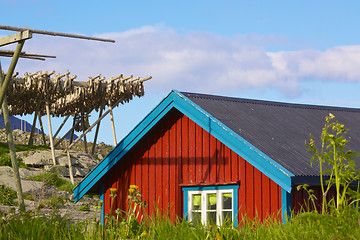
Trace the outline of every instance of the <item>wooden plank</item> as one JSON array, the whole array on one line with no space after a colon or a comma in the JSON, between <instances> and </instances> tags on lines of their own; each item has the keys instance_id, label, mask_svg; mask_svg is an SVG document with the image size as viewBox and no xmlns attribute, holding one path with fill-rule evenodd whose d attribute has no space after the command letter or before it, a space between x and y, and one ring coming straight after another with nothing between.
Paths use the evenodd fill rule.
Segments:
<instances>
[{"instance_id":1,"label":"wooden plank","mask_svg":"<svg viewBox=\"0 0 360 240\"><path fill-rule=\"evenodd\" d=\"M254 168L254 196L255 210L255 214L258 218L262 220L262 205L263 201L262 196L262 174L258 169Z\"/></svg>"},{"instance_id":2,"label":"wooden plank","mask_svg":"<svg viewBox=\"0 0 360 240\"><path fill-rule=\"evenodd\" d=\"M142 160L141 155L138 154L136 157L135 166L135 185L139 186L140 191L142 192L142 173L141 162ZM139 147L142 154L143 153L143 149L140 145Z\"/></svg>"},{"instance_id":3,"label":"wooden plank","mask_svg":"<svg viewBox=\"0 0 360 240\"><path fill-rule=\"evenodd\" d=\"M176 170L175 185L176 189L175 196L175 211L178 216L181 216L183 211L182 206L182 194L181 187L178 185L183 183L182 164L182 122L183 114L180 114L178 119L176 122L176 147L175 151L176 157L176 167L175 172Z\"/></svg>"},{"instance_id":4,"label":"wooden plank","mask_svg":"<svg viewBox=\"0 0 360 240\"><path fill-rule=\"evenodd\" d=\"M255 217L254 208L254 171L253 173L254 168L252 165L247 162L246 163L245 165L246 169L246 204L247 216L251 219L253 219Z\"/></svg>"},{"instance_id":5,"label":"wooden plank","mask_svg":"<svg viewBox=\"0 0 360 240\"><path fill-rule=\"evenodd\" d=\"M225 181L225 169L224 167L225 163L224 148L225 148L224 144L217 140L217 182L224 183Z\"/></svg>"},{"instance_id":6,"label":"wooden plank","mask_svg":"<svg viewBox=\"0 0 360 240\"><path fill-rule=\"evenodd\" d=\"M279 208L278 210L279 195L278 197L277 185L274 181L270 180L270 185L271 203L270 205L271 213L275 217L278 212Z\"/></svg>"},{"instance_id":7,"label":"wooden plank","mask_svg":"<svg viewBox=\"0 0 360 240\"><path fill-rule=\"evenodd\" d=\"M11 35L0 38L0 46L3 46L14 43L24 40L26 40L32 38L32 33L28 30L21 30L23 31L12 35Z\"/></svg>"},{"instance_id":8,"label":"wooden plank","mask_svg":"<svg viewBox=\"0 0 360 240\"><path fill-rule=\"evenodd\" d=\"M224 145L224 171L225 183L227 182L231 182L232 176L231 162L232 162L231 156L231 152L232 152L228 147Z\"/></svg>"},{"instance_id":9,"label":"wooden plank","mask_svg":"<svg viewBox=\"0 0 360 240\"><path fill-rule=\"evenodd\" d=\"M208 132L204 130L202 131L203 141L203 150L202 148L203 156L203 171L202 182L207 183L210 181L210 136Z\"/></svg>"},{"instance_id":10,"label":"wooden plank","mask_svg":"<svg viewBox=\"0 0 360 240\"><path fill-rule=\"evenodd\" d=\"M262 202L262 215L263 219L264 219L270 216L271 212L270 204L271 200L270 189L270 179L266 176L262 174L262 197L263 195Z\"/></svg>"},{"instance_id":11,"label":"wooden plank","mask_svg":"<svg viewBox=\"0 0 360 240\"><path fill-rule=\"evenodd\" d=\"M170 156L169 150L170 146L169 140L170 134L169 130L166 130L162 139L163 168L163 180L162 178L163 184L163 189L162 193L163 197L162 205L164 209L169 210L169 194L170 188L169 184L170 178L169 168L170 162L169 158ZM168 126L166 126L166 129L168 129Z\"/></svg>"},{"instance_id":12,"label":"wooden plank","mask_svg":"<svg viewBox=\"0 0 360 240\"><path fill-rule=\"evenodd\" d=\"M149 147L147 139L145 137L144 146L144 150L146 150L142 156L141 159L141 173L142 173L141 177L142 189L142 198L143 202L147 202L148 207L144 208L148 215L149 213L149 202L150 204L149 197L149 193L150 183L149 178L150 174L149 167L149 151L148 149Z\"/></svg>"},{"instance_id":13,"label":"wooden plank","mask_svg":"<svg viewBox=\"0 0 360 240\"><path fill-rule=\"evenodd\" d=\"M171 127L169 131L169 195L170 215L170 219L175 222L176 216L176 206L177 198L176 200L177 194L176 195L177 190L178 181L177 176L178 178L177 168L176 157L177 159L176 152L176 145L177 147L176 138L176 121Z\"/></svg>"},{"instance_id":14,"label":"wooden plank","mask_svg":"<svg viewBox=\"0 0 360 240\"><path fill-rule=\"evenodd\" d=\"M182 137L181 135L182 143L181 142L182 150L182 175L183 183L189 183L189 135L188 131L189 129L188 118L185 116L183 116L181 125L182 127Z\"/></svg>"},{"instance_id":15,"label":"wooden plank","mask_svg":"<svg viewBox=\"0 0 360 240\"><path fill-rule=\"evenodd\" d=\"M238 155L233 151L231 151L231 157L230 161L231 165L230 164L231 172L231 181L235 182L239 180L239 176L238 159Z\"/></svg>"},{"instance_id":16,"label":"wooden plank","mask_svg":"<svg viewBox=\"0 0 360 240\"><path fill-rule=\"evenodd\" d=\"M115 43L115 40L110 39L106 39L102 38L85 36L84 35L72 34L57 32L41 30L32 29L20 27L16 27L4 25L0 25L0 29L6 30L17 31L29 31L32 33L40 34L44 35L57 36L73 38L77 38L82 39L99 41Z\"/></svg>"},{"instance_id":17,"label":"wooden plank","mask_svg":"<svg viewBox=\"0 0 360 240\"><path fill-rule=\"evenodd\" d=\"M195 162L196 157L195 146L196 143L195 138L197 138L196 134L195 129L196 124L190 118L188 122L189 124L188 126L189 130L189 134L188 138L189 146L189 183L195 183L196 179L195 180L196 175L195 168L196 160Z\"/></svg>"},{"instance_id":18,"label":"wooden plank","mask_svg":"<svg viewBox=\"0 0 360 240\"><path fill-rule=\"evenodd\" d=\"M216 138L211 135L210 136L210 183L216 183L217 181L217 148L216 144L217 142Z\"/></svg>"},{"instance_id":19,"label":"wooden plank","mask_svg":"<svg viewBox=\"0 0 360 240\"><path fill-rule=\"evenodd\" d=\"M162 143L163 138L159 136L159 131L163 128L159 128L155 138L157 141L155 145L155 158L156 164L155 162L155 167L156 175L155 173L156 183L156 187L155 191L156 201L157 206L160 211L163 209L162 201L163 197L163 168Z\"/></svg>"},{"instance_id":20,"label":"wooden plank","mask_svg":"<svg viewBox=\"0 0 360 240\"><path fill-rule=\"evenodd\" d=\"M240 184L239 191L239 219L241 222L241 219L245 216L246 212L246 203L247 205L246 198L246 164L245 160L241 157L240 156L238 157L239 173Z\"/></svg>"},{"instance_id":21,"label":"wooden plank","mask_svg":"<svg viewBox=\"0 0 360 240\"><path fill-rule=\"evenodd\" d=\"M151 144L149 152L149 161L148 159L149 165L149 204L148 206L149 210L149 214L152 215L155 213L155 209L156 195L155 189L156 187L156 183L155 179L156 175L155 166L156 163L155 158L156 157L155 152L155 144Z\"/></svg>"},{"instance_id":22,"label":"wooden plank","mask_svg":"<svg viewBox=\"0 0 360 240\"><path fill-rule=\"evenodd\" d=\"M202 148L203 142L203 133L202 129L199 125L195 124L195 168L195 182L200 183L202 183L204 174L203 173L203 146Z\"/></svg>"}]
</instances>

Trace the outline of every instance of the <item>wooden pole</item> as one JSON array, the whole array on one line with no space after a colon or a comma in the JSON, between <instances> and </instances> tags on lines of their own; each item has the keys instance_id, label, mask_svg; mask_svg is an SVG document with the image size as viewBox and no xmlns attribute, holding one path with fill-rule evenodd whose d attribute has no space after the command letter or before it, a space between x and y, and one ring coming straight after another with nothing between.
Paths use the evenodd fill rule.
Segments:
<instances>
[{"instance_id":1,"label":"wooden pole","mask_svg":"<svg viewBox=\"0 0 360 240\"><path fill-rule=\"evenodd\" d=\"M15 51L11 62L5 78L1 86L0 91L0 106L2 106L8 87L9 84L12 78L13 73L19 58L20 54L25 42L25 40L20 40L18 43Z\"/></svg>"},{"instance_id":2,"label":"wooden pole","mask_svg":"<svg viewBox=\"0 0 360 240\"><path fill-rule=\"evenodd\" d=\"M75 38L90 40L93 40L106 42L110 42L114 43L115 41L115 40L99 38L95 37L91 37L82 35L70 34L65 33L55 32L40 30L25 28L8 26L4 25L0 25L0 29L6 30L17 31L29 31L32 33L40 34L45 35L57 36Z\"/></svg>"},{"instance_id":3,"label":"wooden pole","mask_svg":"<svg viewBox=\"0 0 360 240\"><path fill-rule=\"evenodd\" d=\"M29 140L28 145L33 145L33 140L35 132L36 126L37 115L37 111L35 111L34 119L33 122L31 131Z\"/></svg>"},{"instance_id":4,"label":"wooden pole","mask_svg":"<svg viewBox=\"0 0 360 240\"><path fill-rule=\"evenodd\" d=\"M86 134L99 122L111 111L109 110L108 110L96 121L80 136L70 145L69 144L68 149L71 149L83 136L84 135ZM120 101L123 99L118 99L118 101L112 106L115 106L120 103Z\"/></svg>"},{"instance_id":5,"label":"wooden pole","mask_svg":"<svg viewBox=\"0 0 360 240\"><path fill-rule=\"evenodd\" d=\"M96 144L99 130L100 126L100 122L102 121L99 121L97 125L97 126L94 138L92 149L92 155L96 154L95 153ZM99 118L101 117L103 110L100 106L99 117Z\"/></svg>"},{"instance_id":6,"label":"wooden pole","mask_svg":"<svg viewBox=\"0 0 360 240\"><path fill-rule=\"evenodd\" d=\"M75 127L77 116L77 114L74 114L73 125L71 133L70 145L73 141L75 129Z\"/></svg>"},{"instance_id":7,"label":"wooden pole","mask_svg":"<svg viewBox=\"0 0 360 240\"><path fill-rule=\"evenodd\" d=\"M73 185L75 184L73 175L72 166L71 159L69 151L69 149L66 149L67 155L68 160L69 172L70 179Z\"/></svg>"},{"instance_id":8,"label":"wooden pole","mask_svg":"<svg viewBox=\"0 0 360 240\"><path fill-rule=\"evenodd\" d=\"M40 128L42 133L43 142L45 146L46 144L47 146L46 139L44 131L42 121L41 116L38 112L38 119L40 124Z\"/></svg>"},{"instance_id":9,"label":"wooden pole","mask_svg":"<svg viewBox=\"0 0 360 240\"><path fill-rule=\"evenodd\" d=\"M6 129L7 137L12 165L17 194L19 205L19 207L21 211L25 211L25 207L22 189L19 171L17 161L15 147L10 123L8 107L6 96L4 96L4 99L2 105L3 113L4 117L4 121ZM4 80L4 78L1 67L1 62L0 65L0 84L3 84Z\"/></svg>"},{"instance_id":10,"label":"wooden pole","mask_svg":"<svg viewBox=\"0 0 360 240\"><path fill-rule=\"evenodd\" d=\"M46 108L47 117L48 123L49 132L50 144L52 156L54 167L56 164L55 150L54 145L52 131L50 115L49 102L50 101L47 101L45 106Z\"/></svg>"},{"instance_id":11,"label":"wooden pole","mask_svg":"<svg viewBox=\"0 0 360 240\"><path fill-rule=\"evenodd\" d=\"M75 127L71 128L58 142L53 146L56 148L69 134L73 132L74 128Z\"/></svg>"},{"instance_id":12,"label":"wooden pole","mask_svg":"<svg viewBox=\"0 0 360 240\"><path fill-rule=\"evenodd\" d=\"M84 133L86 130L85 126L84 113L82 112L81 116L81 120L82 124L83 132ZM88 153L87 142L86 134L83 134L84 141L85 152Z\"/></svg>"},{"instance_id":13,"label":"wooden pole","mask_svg":"<svg viewBox=\"0 0 360 240\"><path fill-rule=\"evenodd\" d=\"M54 133L54 137L55 139L57 135L60 131L70 116L69 114L62 123L55 134Z\"/></svg>"},{"instance_id":14,"label":"wooden pole","mask_svg":"<svg viewBox=\"0 0 360 240\"><path fill-rule=\"evenodd\" d=\"M114 122L113 115L112 107L111 105L109 100L109 102L108 105L109 103L110 117L111 123L113 136L114 146L114 148L117 144L116 135Z\"/></svg>"}]
</instances>

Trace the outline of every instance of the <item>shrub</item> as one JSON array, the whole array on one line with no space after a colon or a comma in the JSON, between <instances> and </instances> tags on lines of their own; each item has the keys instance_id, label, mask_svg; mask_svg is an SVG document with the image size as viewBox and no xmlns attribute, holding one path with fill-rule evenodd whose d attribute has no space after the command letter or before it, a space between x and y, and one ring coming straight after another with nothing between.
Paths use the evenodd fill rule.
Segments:
<instances>
[{"instance_id":1,"label":"shrub","mask_svg":"<svg viewBox=\"0 0 360 240\"><path fill-rule=\"evenodd\" d=\"M13 201L13 199L17 198L17 194L16 191L12 190L11 188L7 187L4 185L0 185L0 204L3 205L13 206L15 205Z\"/></svg>"}]
</instances>

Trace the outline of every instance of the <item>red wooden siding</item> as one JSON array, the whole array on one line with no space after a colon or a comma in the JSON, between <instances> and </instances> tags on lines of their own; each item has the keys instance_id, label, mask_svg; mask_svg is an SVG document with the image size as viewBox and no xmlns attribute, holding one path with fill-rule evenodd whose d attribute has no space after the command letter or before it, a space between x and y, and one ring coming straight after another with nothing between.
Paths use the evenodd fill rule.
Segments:
<instances>
[{"instance_id":1,"label":"red wooden siding","mask_svg":"<svg viewBox=\"0 0 360 240\"><path fill-rule=\"evenodd\" d=\"M266 176L190 119L176 110L172 110L155 125L103 178L105 186L105 213L109 212L110 205L109 192L109 187L116 187L118 190L115 209L120 208L126 211L127 205L128 186L132 184L138 185L142 195L142 199L148 203L146 212L151 215L155 213L155 206L164 213L169 213L173 221L176 215L181 217L183 213L183 197L182 186L189 186L223 184L239 184L238 201L239 211L238 215L240 222L245 213L251 218L257 217L261 219L271 214L277 214L281 208L281 188Z\"/></svg>"}]
</instances>

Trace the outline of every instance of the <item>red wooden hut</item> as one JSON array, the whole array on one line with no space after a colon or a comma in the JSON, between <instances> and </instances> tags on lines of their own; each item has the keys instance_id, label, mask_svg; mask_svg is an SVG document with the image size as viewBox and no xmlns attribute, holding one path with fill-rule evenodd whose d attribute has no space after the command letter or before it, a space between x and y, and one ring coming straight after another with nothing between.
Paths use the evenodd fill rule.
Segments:
<instances>
[{"instance_id":1,"label":"red wooden hut","mask_svg":"<svg viewBox=\"0 0 360 240\"><path fill-rule=\"evenodd\" d=\"M297 185L305 183L313 186L320 202L319 179L319 166L315 163L310 165L310 154L304 144L310 132L314 136L319 135L324 123L325 116L332 112L339 121L352 129L350 148L360 142L360 129L355 127L360 121L360 110L356 109L282 103L179 92L174 90L167 96L78 184L74 191L75 202L79 201L84 194L94 193L99 194L104 201L102 216L109 212L110 204L110 188L117 188L117 195L114 208L127 209L128 187L136 184L142 192L142 200L147 202L146 212L154 215L156 206L160 211L167 211L172 219L185 216L189 220L207 223L210 218L220 225L225 217L231 217L236 225L245 214L250 218L257 217L264 220L270 214L283 221L290 208L297 211L307 198L306 192L296 190Z\"/></svg>"}]
</instances>

